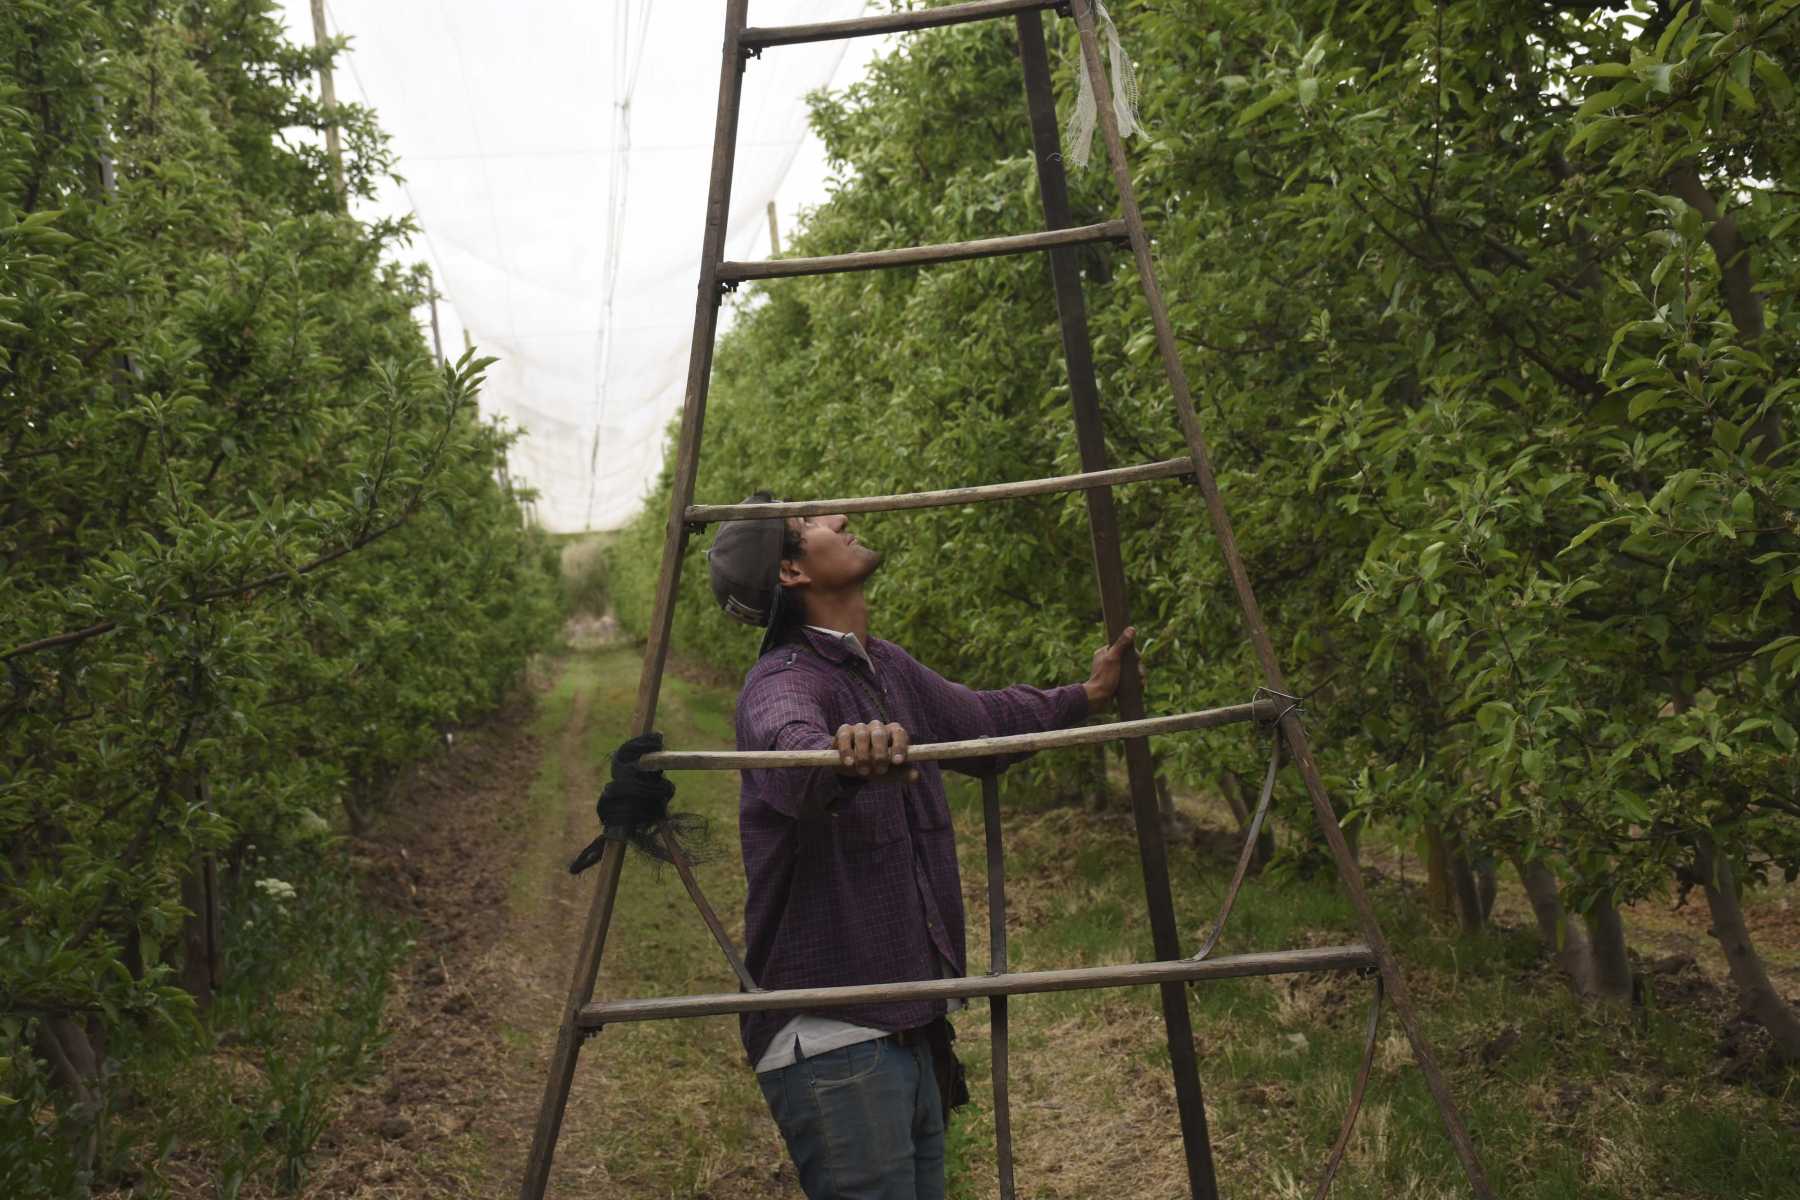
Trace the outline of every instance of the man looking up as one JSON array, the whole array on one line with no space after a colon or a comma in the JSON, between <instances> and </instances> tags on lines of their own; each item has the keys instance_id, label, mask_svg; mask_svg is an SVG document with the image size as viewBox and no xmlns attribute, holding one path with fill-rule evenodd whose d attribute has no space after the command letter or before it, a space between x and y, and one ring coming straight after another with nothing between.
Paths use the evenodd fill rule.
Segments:
<instances>
[{"instance_id":1,"label":"man looking up","mask_svg":"<svg viewBox=\"0 0 1800 1200\"><path fill-rule=\"evenodd\" d=\"M1087 681L1047 690L1021 685L979 692L939 677L893 643L871 637L865 586L883 560L837 516L733 521L723 524L707 556L715 594L728 615L767 629L759 659L747 675L736 707L738 750L837 750L837 769L756 769L741 772L740 833L748 888L745 907L746 964L763 989L811 988L965 975L964 909L950 813L938 763L909 764L911 744L1011 735L1073 726L1111 702L1133 629L1095 653ZM746 1013L740 1019L744 1047L810 1200L936 1200L944 1196L944 1088L954 1076L943 1001L899 1000L848 1007ZM1022 755L951 761L950 768L977 775L999 771Z\"/></svg>"}]
</instances>

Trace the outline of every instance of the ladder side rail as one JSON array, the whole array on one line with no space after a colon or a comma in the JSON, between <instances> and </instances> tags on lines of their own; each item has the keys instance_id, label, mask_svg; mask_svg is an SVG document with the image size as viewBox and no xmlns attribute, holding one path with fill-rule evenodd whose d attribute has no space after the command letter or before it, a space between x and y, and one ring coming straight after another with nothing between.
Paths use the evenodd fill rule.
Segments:
<instances>
[{"instance_id":1,"label":"ladder side rail","mask_svg":"<svg viewBox=\"0 0 1800 1200\"><path fill-rule=\"evenodd\" d=\"M1055 250L1048 254L1083 470L1105 470L1107 452L1080 273L1071 250ZM1195 1200L1215 1200L1218 1190L1186 988L1180 981L1163 984L1161 1000L1190 1190ZM1181 939L1173 905L1165 837L1148 740L1135 738L1124 745L1147 905L1156 956L1161 960L1181 957ZM1072 225L1041 16L1031 11L1016 18L1036 169L1048 228ZM1118 638L1130 620L1116 509L1109 489L1090 489L1086 493L1096 571L1109 640ZM1141 718L1144 710L1135 646L1122 661L1116 701L1121 718Z\"/></svg>"},{"instance_id":2,"label":"ladder side rail","mask_svg":"<svg viewBox=\"0 0 1800 1200\"><path fill-rule=\"evenodd\" d=\"M1314 972L1364 970L1376 965L1366 945L1349 945L1255 952L1196 961L1192 959L1043 970L824 987L622 999L588 1004L579 1018L583 1027L590 1029L613 1023L678 1019L762 1011L833 1008L898 1000L940 1000L1138 986Z\"/></svg>"},{"instance_id":3,"label":"ladder side rail","mask_svg":"<svg viewBox=\"0 0 1800 1200\"><path fill-rule=\"evenodd\" d=\"M1012 1134L1010 1121L1008 999L1003 995L989 996L991 1040L991 1073L994 1109L999 1194L1002 1200L1015 1200L1015 1188ZM998 778L994 773L981 776L986 847L990 945L989 972L994 975L1005 974L1008 966L1004 860Z\"/></svg>"},{"instance_id":4,"label":"ladder side rail","mask_svg":"<svg viewBox=\"0 0 1800 1200\"><path fill-rule=\"evenodd\" d=\"M970 0L965 3L858 18L793 26L753 27L744 30L743 45L756 48L905 32L1008 16L1021 11L1060 7L1067 0Z\"/></svg>"},{"instance_id":5,"label":"ladder side rail","mask_svg":"<svg viewBox=\"0 0 1800 1200\"><path fill-rule=\"evenodd\" d=\"M591 1001L600 960L615 905L627 843L616 839L606 842L599 867L599 876L571 989L551 1059L548 1077L519 1194L522 1200L542 1200L548 1184L549 1175L581 1045L591 1031L580 1024L580 1013Z\"/></svg>"},{"instance_id":6,"label":"ladder side rail","mask_svg":"<svg viewBox=\"0 0 1800 1200\"><path fill-rule=\"evenodd\" d=\"M1111 220L1086 226L1047 230L958 242L921 245L816 257L781 258L758 261L727 261L720 264L719 279L726 283L919 266L1035 252L1064 246L1128 240L1123 221Z\"/></svg>"},{"instance_id":7,"label":"ladder side rail","mask_svg":"<svg viewBox=\"0 0 1800 1200\"><path fill-rule=\"evenodd\" d=\"M652 731L662 676L666 662L683 557L690 531L684 513L693 500L721 299L718 275L727 229L744 64L741 40L748 0L729 0L725 41L694 322L674 476L658 586L654 600L632 726L637 735Z\"/></svg>"},{"instance_id":8,"label":"ladder side rail","mask_svg":"<svg viewBox=\"0 0 1800 1200\"><path fill-rule=\"evenodd\" d=\"M996 484L970 486L915 493L759 504L691 505L686 512L687 521L695 524L779 516L808 516L912 510L1028 497L1102 486L1192 476L1192 458L1184 457L1095 472Z\"/></svg>"},{"instance_id":9,"label":"ladder side rail","mask_svg":"<svg viewBox=\"0 0 1800 1200\"><path fill-rule=\"evenodd\" d=\"M1212 472L1206 440L1199 423L1162 292L1155 273L1150 246L1134 191L1101 59L1091 0L1071 0L1080 38L1083 65L1096 92L1099 124L1127 225L1141 285L1149 305L1160 353L1211 520L1240 604L1247 631L1270 688L1285 693L1287 688ZM1398 962L1375 918L1357 864L1343 836L1298 714L1289 712L1280 723L1346 890L1381 972L1387 990L1474 1194L1487 1200L1493 1193L1441 1070L1417 1020Z\"/></svg>"},{"instance_id":10,"label":"ladder side rail","mask_svg":"<svg viewBox=\"0 0 1800 1200\"><path fill-rule=\"evenodd\" d=\"M739 38L747 23L747 0L727 0L715 134L694 326L676 474L655 604L633 722L636 734L651 730L665 660L687 527L681 516L692 499L720 296L715 273L722 257L729 202L742 83L743 58ZM544 1096L520 1192L521 1200L543 1200L583 1036L577 1025L578 1014L591 1002L623 868L625 842L610 839L604 848L596 888L558 1039L552 1054Z\"/></svg>"}]
</instances>

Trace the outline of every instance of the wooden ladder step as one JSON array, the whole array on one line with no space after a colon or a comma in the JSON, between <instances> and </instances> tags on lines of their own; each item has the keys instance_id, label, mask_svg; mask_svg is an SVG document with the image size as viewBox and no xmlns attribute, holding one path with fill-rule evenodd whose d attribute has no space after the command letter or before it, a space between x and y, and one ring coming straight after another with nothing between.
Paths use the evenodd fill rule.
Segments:
<instances>
[{"instance_id":1,"label":"wooden ladder step","mask_svg":"<svg viewBox=\"0 0 1800 1200\"><path fill-rule=\"evenodd\" d=\"M1067 0L975 0L965 3L851 19L800 25L744 28L739 37L739 45L753 51L768 46L805 43L904 32L1017 15L1024 12L1061 7Z\"/></svg>"},{"instance_id":2,"label":"wooden ladder step","mask_svg":"<svg viewBox=\"0 0 1800 1200\"><path fill-rule=\"evenodd\" d=\"M804 501L716 505L690 505L684 512L684 520L694 526L733 520L911 510L1017 498L1191 475L1194 467L1189 456L1126 467L1046 478L912 493Z\"/></svg>"},{"instance_id":3,"label":"wooden ladder step","mask_svg":"<svg viewBox=\"0 0 1800 1200\"><path fill-rule=\"evenodd\" d=\"M820 257L720 262L715 276L720 283L732 285L746 281L913 266L1032 252L1085 244L1128 241L1128 228L1121 219L1091 225L961 242L899 248Z\"/></svg>"},{"instance_id":4,"label":"wooden ladder step","mask_svg":"<svg viewBox=\"0 0 1800 1200\"><path fill-rule=\"evenodd\" d=\"M1044 732L913 745L908 752L908 762L940 761L1032 752L1055 748L1094 744L1203 729L1254 720L1272 722L1281 718L1285 702L1270 698L1229 706L1160 717L1117 721ZM666 751L643 755L638 764L649 770L729 770L771 768L837 767L841 759L834 749L780 751Z\"/></svg>"},{"instance_id":5,"label":"wooden ladder step","mask_svg":"<svg viewBox=\"0 0 1800 1200\"><path fill-rule=\"evenodd\" d=\"M618 1022L697 1017L770 1010L813 1009L908 1000L939 1000L1201 981L1240 977L1374 968L1377 962L1366 944L1253 953L1195 961L1191 959L874 984L590 1002L579 1011L576 1024L587 1030Z\"/></svg>"}]
</instances>

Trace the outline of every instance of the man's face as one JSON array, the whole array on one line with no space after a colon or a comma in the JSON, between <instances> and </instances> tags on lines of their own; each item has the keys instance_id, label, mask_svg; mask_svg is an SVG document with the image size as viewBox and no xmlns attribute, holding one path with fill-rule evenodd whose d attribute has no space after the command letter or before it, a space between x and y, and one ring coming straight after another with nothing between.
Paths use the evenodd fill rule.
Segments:
<instances>
[{"instance_id":1,"label":"man's face","mask_svg":"<svg viewBox=\"0 0 1800 1200\"><path fill-rule=\"evenodd\" d=\"M862 583L879 567L883 557L879 552L862 544L848 528L848 517L840 515L788 518L789 528L801 534L801 549L797 557L782 562L782 582L786 587L806 583L821 591L831 591Z\"/></svg>"}]
</instances>

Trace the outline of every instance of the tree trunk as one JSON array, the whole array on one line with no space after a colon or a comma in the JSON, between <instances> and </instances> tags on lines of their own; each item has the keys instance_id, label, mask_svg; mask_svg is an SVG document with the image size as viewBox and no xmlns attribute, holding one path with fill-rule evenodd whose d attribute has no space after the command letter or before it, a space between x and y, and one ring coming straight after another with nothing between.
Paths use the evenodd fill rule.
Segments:
<instances>
[{"instance_id":1,"label":"tree trunk","mask_svg":"<svg viewBox=\"0 0 1800 1200\"><path fill-rule=\"evenodd\" d=\"M180 975L180 985L194 997L198 1008L203 1011L210 1007L214 991L222 983L222 958L219 945L218 892L216 862L211 854L199 857L182 882L181 903L188 911L182 930L183 960Z\"/></svg>"},{"instance_id":2,"label":"tree trunk","mask_svg":"<svg viewBox=\"0 0 1800 1200\"><path fill-rule=\"evenodd\" d=\"M1714 197L1707 191L1694 159L1685 159L1670 171L1667 181L1672 191L1700 213L1708 223L1705 235L1719 265L1721 294L1743 346L1756 349L1765 332L1764 302L1752 266L1749 244L1731 211L1722 211ZM1786 439L1782 421L1783 405L1774 405L1746 431L1748 437L1761 439L1755 453L1758 461L1765 461L1785 445Z\"/></svg>"},{"instance_id":3,"label":"tree trunk","mask_svg":"<svg viewBox=\"0 0 1800 1200\"><path fill-rule=\"evenodd\" d=\"M1622 1003L1628 1003L1633 997L1633 976L1626 953L1626 943L1623 926L1617 909L1609 897L1601 896L1583 916L1591 946L1591 957L1595 971L1594 994L1597 998Z\"/></svg>"},{"instance_id":4,"label":"tree trunk","mask_svg":"<svg viewBox=\"0 0 1800 1200\"><path fill-rule=\"evenodd\" d=\"M349 823L351 833L360 838L368 835L371 825L370 819L354 797L353 793L356 789L352 787L342 794L341 803Z\"/></svg>"},{"instance_id":5,"label":"tree trunk","mask_svg":"<svg viewBox=\"0 0 1800 1200\"><path fill-rule=\"evenodd\" d=\"M1737 881L1728 857L1718 854L1709 837L1702 836L1695 841L1696 865L1713 921L1711 932L1724 951L1745 1012L1765 1027L1774 1039L1776 1054L1786 1063L1800 1062L1800 1017L1775 988L1751 940L1739 902Z\"/></svg>"},{"instance_id":6,"label":"tree trunk","mask_svg":"<svg viewBox=\"0 0 1800 1200\"><path fill-rule=\"evenodd\" d=\"M1439 916L1448 917L1454 915L1454 901L1450 879L1449 861L1450 856L1441 830L1434 825L1426 825L1424 832L1426 847L1425 861L1426 869L1426 883L1425 890L1428 907Z\"/></svg>"},{"instance_id":7,"label":"tree trunk","mask_svg":"<svg viewBox=\"0 0 1800 1200\"><path fill-rule=\"evenodd\" d=\"M1483 872L1484 878L1479 879L1458 839L1441 828L1428 825L1426 829L1428 844L1428 893L1438 911L1445 915L1455 914L1464 933L1477 933L1485 926L1493 892L1491 871ZM1487 899L1483 897L1484 885Z\"/></svg>"},{"instance_id":8,"label":"tree trunk","mask_svg":"<svg viewBox=\"0 0 1800 1200\"><path fill-rule=\"evenodd\" d=\"M1532 906L1539 932L1547 952L1564 973L1566 982L1577 995L1585 999L1598 994L1598 975L1591 944L1583 924L1569 920L1560 900L1560 893L1555 873L1541 860L1526 863L1515 857L1514 864Z\"/></svg>"},{"instance_id":9,"label":"tree trunk","mask_svg":"<svg viewBox=\"0 0 1800 1200\"><path fill-rule=\"evenodd\" d=\"M215 856L210 852L196 856L181 885L181 902L188 914L183 920L182 935L183 956L179 982L195 999L198 1008L203 1011L210 1006L214 991L222 984L222 959L220 939L218 870ZM211 811L210 783L206 771L202 767L187 784L191 800L198 808Z\"/></svg>"},{"instance_id":10,"label":"tree trunk","mask_svg":"<svg viewBox=\"0 0 1800 1200\"><path fill-rule=\"evenodd\" d=\"M101 1056L87 1030L70 1018L58 1016L40 1019L35 1040L38 1052L50 1067L52 1080L69 1101L64 1111L70 1136L70 1149L80 1196L90 1195L95 1158L97 1154L102 1103Z\"/></svg>"}]
</instances>

